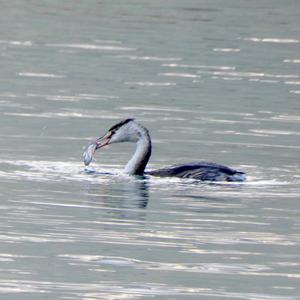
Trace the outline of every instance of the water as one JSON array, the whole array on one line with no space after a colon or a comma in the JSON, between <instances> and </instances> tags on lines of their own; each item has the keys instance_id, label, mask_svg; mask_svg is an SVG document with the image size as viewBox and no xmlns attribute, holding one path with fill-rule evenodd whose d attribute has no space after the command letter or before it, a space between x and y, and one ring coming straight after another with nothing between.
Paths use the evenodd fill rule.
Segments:
<instances>
[{"instance_id":1,"label":"water","mask_svg":"<svg viewBox=\"0 0 300 300\"><path fill-rule=\"evenodd\" d=\"M134 1L48 1L15 1L2 3L0 25L1 72L0 113L1 138L0 179L1 212L0 231L0 299L271 299L290 300L299 299L300 260L299 241L299 150L300 40L299 3L295 1ZM249 179L245 184L223 184L213 185L175 179L132 178L122 174L122 169L134 149L133 145L114 145L99 152L92 166L96 171L115 173L99 175L85 173L82 158L83 147L121 119L133 116L150 129L154 147L149 169L173 164L201 160L215 161L246 171Z\"/></svg>"}]
</instances>

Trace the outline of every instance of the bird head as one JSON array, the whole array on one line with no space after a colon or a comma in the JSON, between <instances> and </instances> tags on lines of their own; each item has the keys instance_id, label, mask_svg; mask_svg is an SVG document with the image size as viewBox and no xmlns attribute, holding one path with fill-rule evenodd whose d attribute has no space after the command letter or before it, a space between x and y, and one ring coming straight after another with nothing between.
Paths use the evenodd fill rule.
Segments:
<instances>
[{"instance_id":1,"label":"bird head","mask_svg":"<svg viewBox=\"0 0 300 300\"><path fill-rule=\"evenodd\" d=\"M111 127L105 135L96 140L96 150L113 143L130 142L135 142L139 139L138 133L134 119L127 119L122 121Z\"/></svg>"},{"instance_id":2,"label":"bird head","mask_svg":"<svg viewBox=\"0 0 300 300\"><path fill-rule=\"evenodd\" d=\"M110 144L116 143L127 142L137 142L139 138L138 124L132 119L126 119L116 124L109 129L106 134L99 138L88 146L87 150L83 153L84 161L85 165L87 165L92 161L93 155L95 151Z\"/></svg>"}]
</instances>

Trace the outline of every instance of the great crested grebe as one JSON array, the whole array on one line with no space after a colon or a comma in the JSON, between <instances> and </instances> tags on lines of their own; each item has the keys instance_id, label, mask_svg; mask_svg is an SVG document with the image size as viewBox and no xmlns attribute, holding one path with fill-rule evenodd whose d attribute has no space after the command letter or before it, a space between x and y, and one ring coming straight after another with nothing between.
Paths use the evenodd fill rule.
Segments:
<instances>
[{"instance_id":1,"label":"great crested grebe","mask_svg":"<svg viewBox=\"0 0 300 300\"><path fill-rule=\"evenodd\" d=\"M144 172L151 155L151 139L148 130L133 119L127 119L118 123L109 129L107 133L89 145L83 155L84 162L86 166L91 162L95 151L109 144L125 142L133 142L137 144L136 151L125 167L125 173L132 175L148 175L160 177L169 177L190 178L205 181L223 181L238 182L246 180L245 173L219 164L208 162L199 162L176 165L156 170Z\"/></svg>"}]
</instances>

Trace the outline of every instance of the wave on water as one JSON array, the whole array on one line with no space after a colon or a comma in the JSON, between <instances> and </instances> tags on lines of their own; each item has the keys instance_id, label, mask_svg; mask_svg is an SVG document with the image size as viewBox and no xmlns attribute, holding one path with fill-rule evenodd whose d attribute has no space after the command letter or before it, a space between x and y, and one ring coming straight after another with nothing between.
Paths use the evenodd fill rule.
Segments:
<instances>
[{"instance_id":1,"label":"wave on water","mask_svg":"<svg viewBox=\"0 0 300 300\"><path fill-rule=\"evenodd\" d=\"M0 44L15 46L31 47L34 44L30 41L24 41L8 40L0 40Z\"/></svg>"},{"instance_id":2,"label":"wave on water","mask_svg":"<svg viewBox=\"0 0 300 300\"><path fill-rule=\"evenodd\" d=\"M139 81L137 82L127 82L123 83L126 85L130 85L147 86L174 86L177 84L173 82L147 82L149 81L143 82Z\"/></svg>"},{"instance_id":3,"label":"wave on water","mask_svg":"<svg viewBox=\"0 0 300 300\"><path fill-rule=\"evenodd\" d=\"M0 159L0 167L1 165L0 178L3 180L7 180L43 182L60 182L63 180L66 182L91 182L89 183L110 182L113 180L132 181L140 180L142 178L127 175L123 173L123 167L119 165L98 165L96 164L92 167L84 167L81 162L48 161L40 160L10 160ZM146 175L143 179L151 183L152 187L164 190L165 188L169 189L171 183L175 189L185 189L191 187L194 189L198 187L203 191L204 186L208 192L226 193L226 195L239 196L242 194L247 197L252 197L254 191L261 195L272 196L276 193L284 194L282 187L292 188L294 191L288 194L289 198L299 196L299 190L296 188L299 184L300 178L293 172L288 171L277 172L282 176L269 178L273 171L269 169L269 175L263 170L257 170L257 168L241 166L246 171L247 179L243 182L204 182L193 179L169 178L164 178L154 177ZM243 188L237 191L238 187Z\"/></svg>"},{"instance_id":4,"label":"wave on water","mask_svg":"<svg viewBox=\"0 0 300 300\"><path fill-rule=\"evenodd\" d=\"M192 65L181 63L165 63L161 65L163 67L182 70L183 69L195 70L195 73L179 72L162 72L157 75L167 77L190 78L195 80L195 78L210 77L211 79L234 80L245 80L251 82L257 82L261 83L274 84L281 83L292 86L299 86L299 74L282 74L270 73L263 70L259 72L250 70L248 71L240 71L234 66L225 66L203 65ZM217 48L213 51L220 52L239 52L239 49L223 48ZM292 40L271 40L260 40L263 42L292 42ZM284 60L287 62L291 62L295 63L298 60Z\"/></svg>"},{"instance_id":5,"label":"wave on water","mask_svg":"<svg viewBox=\"0 0 300 300\"><path fill-rule=\"evenodd\" d=\"M82 113L81 111L77 111L71 110L73 111L55 112L35 113L20 113L8 112L4 113L4 115L11 116L28 117L41 118L71 118L69 117L76 118L97 119L110 119L108 120L117 119L121 119L119 118L121 117L116 114L106 114L100 115L95 112L93 114L91 113Z\"/></svg>"},{"instance_id":6,"label":"wave on water","mask_svg":"<svg viewBox=\"0 0 300 300\"><path fill-rule=\"evenodd\" d=\"M108 51L135 51L136 49L134 48L126 47L115 45L108 45L88 44L46 44L47 47L64 48L68 48L85 50L89 50Z\"/></svg>"},{"instance_id":7,"label":"wave on water","mask_svg":"<svg viewBox=\"0 0 300 300\"><path fill-rule=\"evenodd\" d=\"M85 181L96 182L108 180L104 177L85 176L88 174L85 172L83 172L83 168L82 163L73 162L53 161L22 160L5 160L1 159L0 164L2 167L0 173L0 177L3 180L24 180L42 182L60 182L61 180L70 181Z\"/></svg>"},{"instance_id":8,"label":"wave on water","mask_svg":"<svg viewBox=\"0 0 300 300\"><path fill-rule=\"evenodd\" d=\"M274 296L271 294L263 293L230 292L225 289L218 289L189 287L174 285L169 285L152 282L143 282L121 283L118 281L100 281L96 283L87 283L85 282L75 283L27 280L0 280L0 292L4 293L31 293L35 294L64 293L66 299L140 299L143 297L147 297L151 298L156 297L179 297L183 299L206 299L210 298L231 299L242 299L249 300L258 299L294 300L298 298L291 296ZM100 269L91 271L106 272L110 272Z\"/></svg>"},{"instance_id":9,"label":"wave on water","mask_svg":"<svg viewBox=\"0 0 300 300\"><path fill-rule=\"evenodd\" d=\"M249 38L244 38L245 41L248 41L262 43L274 43L287 44L300 43L300 40L296 39L288 38L263 38L255 37L251 37Z\"/></svg>"},{"instance_id":10,"label":"wave on water","mask_svg":"<svg viewBox=\"0 0 300 300\"><path fill-rule=\"evenodd\" d=\"M145 56L127 55L121 55L117 56L114 57L118 58L127 58L131 60L151 61L179 61L183 59L179 57L167 57L149 56Z\"/></svg>"},{"instance_id":11,"label":"wave on water","mask_svg":"<svg viewBox=\"0 0 300 300\"><path fill-rule=\"evenodd\" d=\"M65 78L65 76L63 75L52 74L46 73L40 73L24 72L20 72L16 74L22 77L30 77L47 78Z\"/></svg>"}]
</instances>

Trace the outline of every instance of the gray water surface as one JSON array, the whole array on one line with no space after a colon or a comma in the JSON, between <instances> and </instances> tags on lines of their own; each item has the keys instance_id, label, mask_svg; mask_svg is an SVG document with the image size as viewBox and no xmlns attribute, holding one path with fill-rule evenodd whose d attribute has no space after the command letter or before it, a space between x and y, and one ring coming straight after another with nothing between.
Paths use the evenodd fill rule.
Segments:
<instances>
[{"instance_id":1,"label":"gray water surface","mask_svg":"<svg viewBox=\"0 0 300 300\"><path fill-rule=\"evenodd\" d=\"M1 67L0 72L0 198L0 299L259 299L300 300L300 249L299 245L300 185L299 159L300 147L300 68L300 7L298 1L237 1L156 1L61 1L13 0L1 4L0 32ZM217 162L246 171L248 182L236 184L211 184L177 179L137 178L124 175L121 171L134 150L134 144L113 145L98 152L90 168L101 174L86 172L82 161L83 148L92 140L104 134L112 125L127 117L134 117L150 130L153 141L153 154L148 168L152 169L179 163L204 160Z\"/></svg>"}]
</instances>

